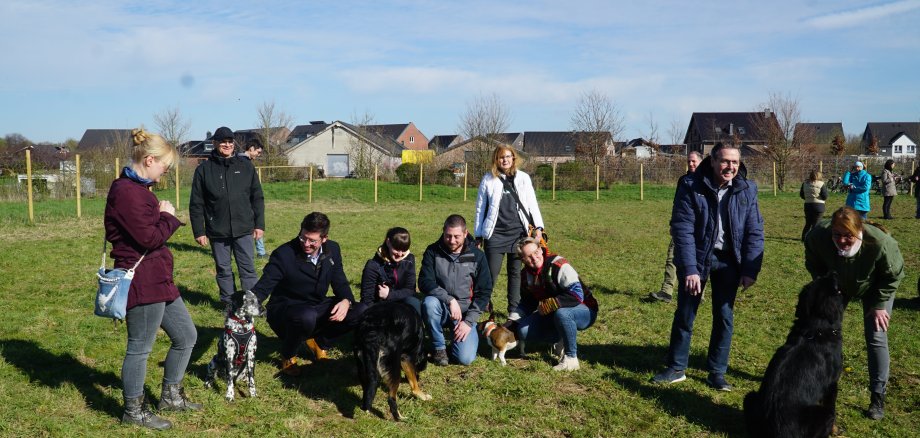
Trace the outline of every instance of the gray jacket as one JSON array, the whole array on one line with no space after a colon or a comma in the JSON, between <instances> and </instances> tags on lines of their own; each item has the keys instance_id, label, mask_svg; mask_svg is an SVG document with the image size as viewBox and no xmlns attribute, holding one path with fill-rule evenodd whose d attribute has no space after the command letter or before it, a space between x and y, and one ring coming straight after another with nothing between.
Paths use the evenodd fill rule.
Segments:
<instances>
[{"instance_id":1,"label":"gray jacket","mask_svg":"<svg viewBox=\"0 0 920 438\"><path fill-rule=\"evenodd\" d=\"M463 314L463 321L475 328L483 311L487 308L492 292L493 285L490 271L484 253L475 246L472 236L468 235L460 254L455 256L451 255L440 240L428 246L423 256L422 263L418 278L419 290L426 295L435 297L447 305L451 299L456 299Z\"/></svg>"}]
</instances>

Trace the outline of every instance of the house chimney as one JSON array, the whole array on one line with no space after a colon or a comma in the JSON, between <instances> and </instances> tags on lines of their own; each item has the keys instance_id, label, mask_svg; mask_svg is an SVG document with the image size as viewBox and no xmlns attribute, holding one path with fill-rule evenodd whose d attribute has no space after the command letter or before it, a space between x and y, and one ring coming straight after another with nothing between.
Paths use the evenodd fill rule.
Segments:
<instances>
[{"instance_id":1,"label":"house chimney","mask_svg":"<svg viewBox=\"0 0 920 438\"><path fill-rule=\"evenodd\" d=\"M730 136L734 134L734 124L732 123L730 123L729 130L729 134Z\"/></svg>"},{"instance_id":2,"label":"house chimney","mask_svg":"<svg viewBox=\"0 0 920 438\"><path fill-rule=\"evenodd\" d=\"M764 108L763 113L765 118L769 118L771 114L771 109L767 108Z\"/></svg>"}]
</instances>

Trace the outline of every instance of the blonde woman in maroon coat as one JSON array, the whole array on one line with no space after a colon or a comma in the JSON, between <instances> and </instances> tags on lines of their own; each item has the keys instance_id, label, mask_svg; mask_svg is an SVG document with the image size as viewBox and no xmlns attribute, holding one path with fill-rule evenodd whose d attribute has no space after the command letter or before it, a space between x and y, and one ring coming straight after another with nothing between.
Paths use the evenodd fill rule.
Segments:
<instances>
[{"instance_id":1,"label":"blonde woman in maroon coat","mask_svg":"<svg viewBox=\"0 0 920 438\"><path fill-rule=\"evenodd\" d=\"M149 189L171 166L177 155L175 148L164 141L159 135L151 134L141 128L131 131L134 145L131 165L124 168L109 190L104 217L106 239L113 244L111 253L117 268L130 268L143 256L130 286L126 318L128 338L126 354L122 368L122 378L125 409L122 422L155 429L169 429L172 423L152 413L144 399L144 384L148 358L160 327L170 338L171 346L164 362L164 375L159 410L198 410L203 406L191 402L185 397L182 383L192 350L197 339L197 332L173 279L173 257L165 243L182 224L175 216L175 207L168 201L159 201Z\"/></svg>"}]
</instances>

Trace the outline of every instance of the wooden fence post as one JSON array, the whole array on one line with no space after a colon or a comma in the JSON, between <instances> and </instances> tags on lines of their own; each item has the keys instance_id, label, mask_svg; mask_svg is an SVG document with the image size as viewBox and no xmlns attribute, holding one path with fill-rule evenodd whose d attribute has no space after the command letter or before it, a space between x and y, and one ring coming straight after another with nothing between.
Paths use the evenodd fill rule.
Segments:
<instances>
[{"instance_id":1,"label":"wooden fence post","mask_svg":"<svg viewBox=\"0 0 920 438\"><path fill-rule=\"evenodd\" d=\"M777 196L777 178L776 167L776 163L774 160L773 165L773 192L774 196Z\"/></svg>"},{"instance_id":2,"label":"wooden fence post","mask_svg":"<svg viewBox=\"0 0 920 438\"><path fill-rule=\"evenodd\" d=\"M30 223L34 223L33 195L32 175L31 156L31 149L26 149L27 180L28 204L28 211Z\"/></svg>"},{"instance_id":3,"label":"wooden fence post","mask_svg":"<svg viewBox=\"0 0 920 438\"><path fill-rule=\"evenodd\" d=\"M313 174L313 165L309 166L308 193L308 203L312 203L312 194Z\"/></svg>"},{"instance_id":4,"label":"wooden fence post","mask_svg":"<svg viewBox=\"0 0 920 438\"><path fill-rule=\"evenodd\" d=\"M115 165L114 172L113 181L117 179L119 175L120 169L120 158L116 156L115 161Z\"/></svg>"},{"instance_id":5,"label":"wooden fence post","mask_svg":"<svg viewBox=\"0 0 920 438\"><path fill-rule=\"evenodd\" d=\"M378 203L378 166L379 165L375 164L374 169L374 204Z\"/></svg>"},{"instance_id":6,"label":"wooden fence post","mask_svg":"<svg viewBox=\"0 0 920 438\"><path fill-rule=\"evenodd\" d=\"M76 185L76 190L77 212L77 217L80 218L82 217L81 204L81 186L80 155L76 153L75 158L75 163Z\"/></svg>"},{"instance_id":7,"label":"wooden fence post","mask_svg":"<svg viewBox=\"0 0 920 438\"><path fill-rule=\"evenodd\" d=\"M424 165L423 163L419 163L419 201L423 201L423 176L424 170L423 172Z\"/></svg>"},{"instance_id":8,"label":"wooden fence post","mask_svg":"<svg viewBox=\"0 0 920 438\"><path fill-rule=\"evenodd\" d=\"M556 163L554 160L552 168L552 200L555 201L556 199Z\"/></svg>"},{"instance_id":9,"label":"wooden fence post","mask_svg":"<svg viewBox=\"0 0 920 438\"><path fill-rule=\"evenodd\" d=\"M600 167L599 165L595 165L596 175L595 181L596 185L596 200L599 200L599 181Z\"/></svg>"},{"instance_id":10,"label":"wooden fence post","mask_svg":"<svg viewBox=\"0 0 920 438\"><path fill-rule=\"evenodd\" d=\"M180 202L180 165L178 160L177 160L174 167L175 175L175 191L176 199L175 210L179 212Z\"/></svg>"},{"instance_id":11,"label":"wooden fence post","mask_svg":"<svg viewBox=\"0 0 920 438\"><path fill-rule=\"evenodd\" d=\"M640 200L644 200L644 163L640 163Z\"/></svg>"},{"instance_id":12,"label":"wooden fence post","mask_svg":"<svg viewBox=\"0 0 920 438\"><path fill-rule=\"evenodd\" d=\"M463 185L464 189L463 192L463 197L464 203L467 199L468 177L468 163L464 163L464 174Z\"/></svg>"},{"instance_id":13,"label":"wooden fence post","mask_svg":"<svg viewBox=\"0 0 920 438\"><path fill-rule=\"evenodd\" d=\"M258 173L258 179L261 185L262 181L262 168L261 166L256 168Z\"/></svg>"},{"instance_id":14,"label":"wooden fence post","mask_svg":"<svg viewBox=\"0 0 920 438\"><path fill-rule=\"evenodd\" d=\"M823 173L823 160L820 160L819 163L819 172Z\"/></svg>"}]
</instances>

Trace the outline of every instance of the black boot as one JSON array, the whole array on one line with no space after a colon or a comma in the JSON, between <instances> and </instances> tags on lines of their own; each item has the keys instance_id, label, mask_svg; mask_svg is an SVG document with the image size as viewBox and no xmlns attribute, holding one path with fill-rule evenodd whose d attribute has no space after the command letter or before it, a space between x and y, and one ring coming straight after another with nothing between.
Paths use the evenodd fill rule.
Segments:
<instances>
[{"instance_id":1,"label":"black boot","mask_svg":"<svg viewBox=\"0 0 920 438\"><path fill-rule=\"evenodd\" d=\"M187 399L184 392L184 388L178 384L169 384L163 383L161 397L157 408L162 411L192 411L202 409L202 404L194 403Z\"/></svg>"},{"instance_id":2,"label":"black boot","mask_svg":"<svg viewBox=\"0 0 920 438\"><path fill-rule=\"evenodd\" d=\"M885 393L871 392L870 404L866 414L868 418L875 420L881 420L884 416Z\"/></svg>"},{"instance_id":3,"label":"black boot","mask_svg":"<svg viewBox=\"0 0 920 438\"><path fill-rule=\"evenodd\" d=\"M143 395L135 398L125 398L125 411L122 418L122 423L133 424L157 430L164 430L172 427L172 423L165 419L159 417L150 411L146 403Z\"/></svg>"}]
</instances>

